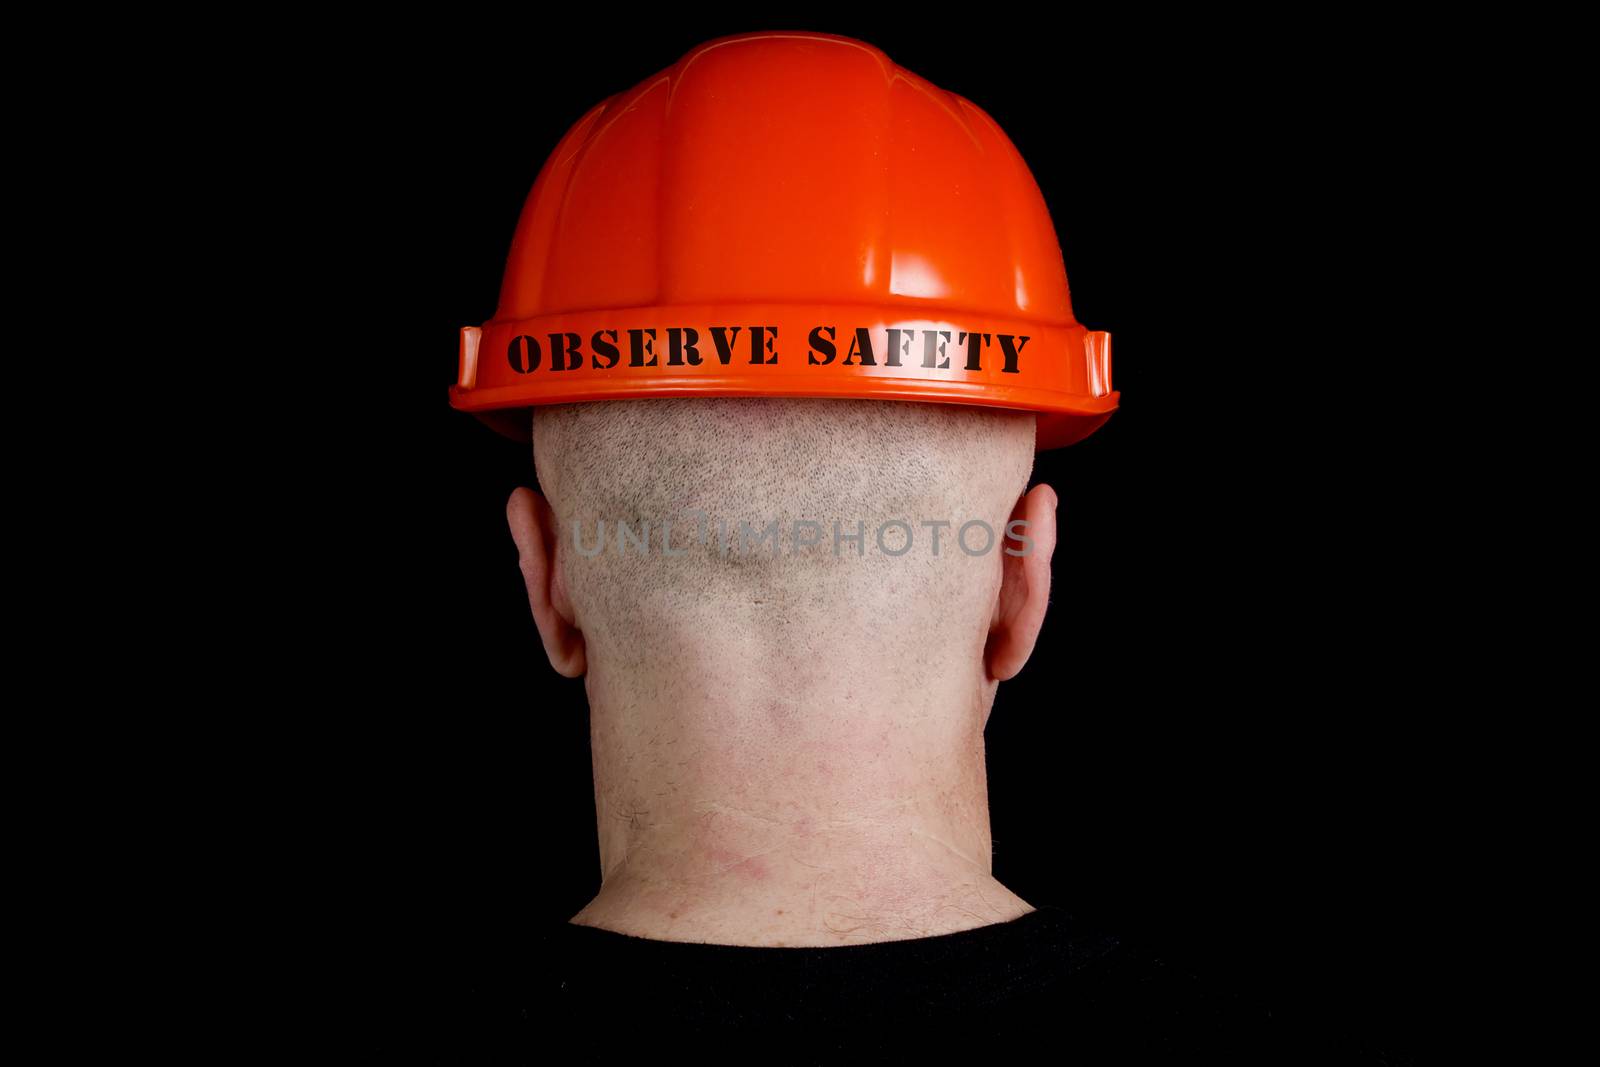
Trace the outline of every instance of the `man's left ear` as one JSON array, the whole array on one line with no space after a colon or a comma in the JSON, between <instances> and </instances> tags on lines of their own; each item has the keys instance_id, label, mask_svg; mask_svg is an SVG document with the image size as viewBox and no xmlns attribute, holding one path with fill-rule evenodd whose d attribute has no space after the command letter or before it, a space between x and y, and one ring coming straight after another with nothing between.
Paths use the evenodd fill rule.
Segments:
<instances>
[{"instance_id":1,"label":"man's left ear","mask_svg":"<svg viewBox=\"0 0 1600 1067\"><path fill-rule=\"evenodd\" d=\"M507 518L511 534L518 548L520 567L525 581L530 607L549 661L558 673L569 678L581 677L586 671L586 650L582 632L575 626L575 614L567 597L556 562L556 551L559 533L553 510L545 499L528 488L518 487L507 502Z\"/></svg>"},{"instance_id":2,"label":"man's left ear","mask_svg":"<svg viewBox=\"0 0 1600 1067\"><path fill-rule=\"evenodd\" d=\"M984 655L988 675L995 681L1007 681L1021 671L1031 654L1045 618L1051 582L1050 562L1056 543L1056 511L1058 500L1052 488L1041 483L1018 499L999 543L1003 561L1003 575Z\"/></svg>"}]
</instances>

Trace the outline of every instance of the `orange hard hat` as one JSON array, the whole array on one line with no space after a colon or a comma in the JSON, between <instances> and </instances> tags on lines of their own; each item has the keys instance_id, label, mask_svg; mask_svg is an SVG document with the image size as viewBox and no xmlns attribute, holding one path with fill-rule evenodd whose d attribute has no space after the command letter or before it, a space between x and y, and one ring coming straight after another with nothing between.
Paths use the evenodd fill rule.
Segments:
<instances>
[{"instance_id":1,"label":"orange hard hat","mask_svg":"<svg viewBox=\"0 0 1600 1067\"><path fill-rule=\"evenodd\" d=\"M568 130L537 175L515 231L494 319L461 330L458 380L450 401L510 436L527 441L530 425L507 411L542 404L670 396L830 397L955 403L1038 412L1038 448L1065 446L1093 433L1119 405L1110 380L1110 334L1082 327L1074 318L1061 248L1040 189L1019 152L994 120L976 105L902 68L871 43L827 33L766 31L723 36L698 45L665 70L596 105Z\"/></svg>"}]
</instances>

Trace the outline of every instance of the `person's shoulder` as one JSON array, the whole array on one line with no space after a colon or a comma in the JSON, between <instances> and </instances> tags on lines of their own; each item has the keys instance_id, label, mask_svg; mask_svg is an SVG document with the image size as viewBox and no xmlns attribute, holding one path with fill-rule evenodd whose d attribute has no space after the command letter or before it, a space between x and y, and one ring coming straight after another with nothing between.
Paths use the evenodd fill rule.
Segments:
<instances>
[{"instance_id":1,"label":"person's shoulder","mask_svg":"<svg viewBox=\"0 0 1600 1067\"><path fill-rule=\"evenodd\" d=\"M540 930L515 967L463 991L462 1033L474 1046L523 1053L556 1034L606 1036L598 1047L613 1052L638 1040L652 1048L747 1049L756 1037L776 1041L799 1062L848 1062L878 1056L986 1054L1021 1041L1089 1063L1158 1063L1223 1058L1235 1063L1401 1063L1291 1020L1262 999L1165 952L1061 907L1046 904L1013 923L997 924L950 937L851 951L732 950L652 942L564 924ZM634 1024L620 1031L614 1025L620 1004Z\"/></svg>"},{"instance_id":2,"label":"person's shoulder","mask_svg":"<svg viewBox=\"0 0 1600 1067\"><path fill-rule=\"evenodd\" d=\"M1009 1006L1000 1027L1014 1033L1027 1029L1048 1040L1054 1034L1065 1048L1081 1051L1095 1062L1172 1062L1215 1056L1236 1063L1405 1063L1407 1059L1366 1046L1326 1021L1287 1012L1262 990L1265 983L1249 985L1173 955L1155 941L1131 937L1107 924L1050 906L1052 977Z\"/></svg>"}]
</instances>

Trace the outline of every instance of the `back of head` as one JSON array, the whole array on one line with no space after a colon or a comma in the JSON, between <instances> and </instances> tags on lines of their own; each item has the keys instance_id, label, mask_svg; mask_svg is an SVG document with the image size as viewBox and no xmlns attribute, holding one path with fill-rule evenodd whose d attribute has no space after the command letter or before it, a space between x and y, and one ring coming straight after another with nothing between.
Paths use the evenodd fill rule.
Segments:
<instances>
[{"instance_id":1,"label":"back of head","mask_svg":"<svg viewBox=\"0 0 1600 1067\"><path fill-rule=\"evenodd\" d=\"M961 662L980 670L984 637L1001 579L1004 550L1020 548L1006 529L1031 474L1036 416L1026 412L913 402L725 397L610 401L541 407L534 416L534 453L538 474L560 534L555 566L589 650L590 671L609 670L612 684L645 685L684 669L700 677L801 686L821 672L880 670L913 681Z\"/></svg>"},{"instance_id":2,"label":"back of head","mask_svg":"<svg viewBox=\"0 0 1600 1067\"><path fill-rule=\"evenodd\" d=\"M867 42L832 34L762 31L705 41L668 68L593 106L552 150L521 214L493 320L463 329L453 404L504 429L531 405L534 458L545 497L519 486L506 503L532 613L551 666L587 686L603 889L577 921L654 936L747 943L834 943L1012 918L1027 905L991 876L983 732L999 684L1023 669L1048 607L1057 498L1047 485L1027 489L1036 448L1068 445L1096 429L1118 404L1110 385L1108 335L1090 332L1073 316L1061 250L1041 191L1011 140L980 107L900 66ZM860 165L830 170L811 165L820 139Z\"/></svg>"}]
</instances>

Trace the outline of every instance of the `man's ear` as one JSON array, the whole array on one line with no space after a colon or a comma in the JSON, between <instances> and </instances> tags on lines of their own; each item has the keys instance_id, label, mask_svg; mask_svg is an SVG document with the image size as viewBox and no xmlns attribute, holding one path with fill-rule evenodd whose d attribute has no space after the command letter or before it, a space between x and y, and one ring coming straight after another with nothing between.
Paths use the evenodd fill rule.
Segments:
<instances>
[{"instance_id":1,"label":"man's ear","mask_svg":"<svg viewBox=\"0 0 1600 1067\"><path fill-rule=\"evenodd\" d=\"M992 680L1006 681L1018 674L1032 653L1046 613L1051 580L1050 562L1056 544L1056 495L1050 486L1041 483L1018 499L1001 540L1003 575L985 651L986 670Z\"/></svg>"},{"instance_id":2,"label":"man's ear","mask_svg":"<svg viewBox=\"0 0 1600 1067\"><path fill-rule=\"evenodd\" d=\"M543 497L527 488L518 487L507 502L507 518L511 534L517 546L531 610L551 665L563 676L573 678L583 675L586 669L586 651L582 632L574 625L575 616L555 561L559 532L553 510Z\"/></svg>"}]
</instances>

